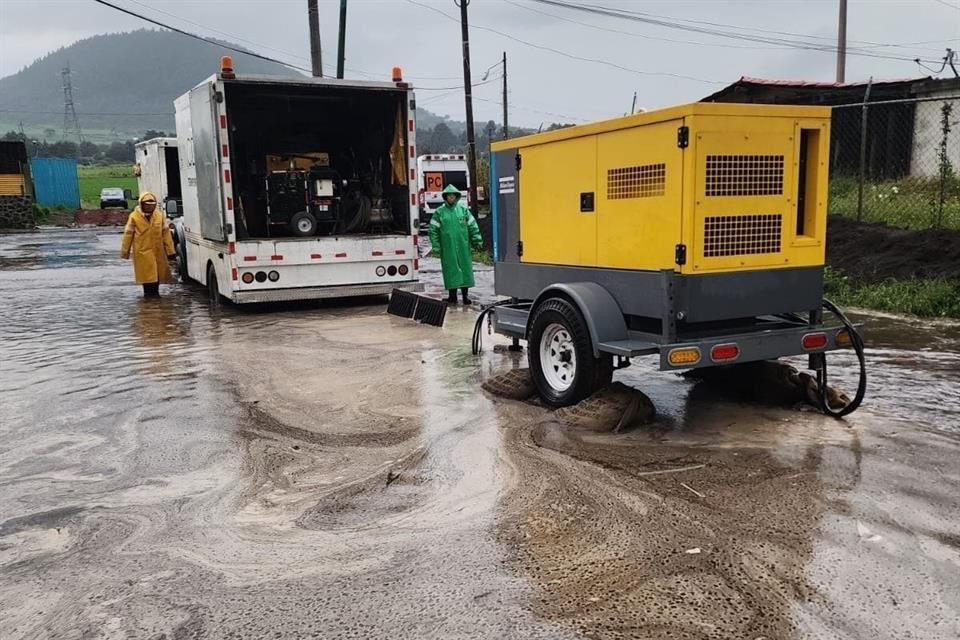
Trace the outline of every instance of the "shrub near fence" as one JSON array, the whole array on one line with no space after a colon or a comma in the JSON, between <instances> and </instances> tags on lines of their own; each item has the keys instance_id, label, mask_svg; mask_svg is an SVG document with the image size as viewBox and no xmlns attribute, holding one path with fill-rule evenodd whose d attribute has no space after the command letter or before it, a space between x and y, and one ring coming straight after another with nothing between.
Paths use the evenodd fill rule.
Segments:
<instances>
[{"instance_id":1,"label":"shrub near fence","mask_svg":"<svg viewBox=\"0 0 960 640\"><path fill-rule=\"evenodd\" d=\"M926 99L893 100L873 103L868 102L834 107L831 149L830 213L907 228L945 228L960 229L960 95Z\"/></svg>"}]
</instances>

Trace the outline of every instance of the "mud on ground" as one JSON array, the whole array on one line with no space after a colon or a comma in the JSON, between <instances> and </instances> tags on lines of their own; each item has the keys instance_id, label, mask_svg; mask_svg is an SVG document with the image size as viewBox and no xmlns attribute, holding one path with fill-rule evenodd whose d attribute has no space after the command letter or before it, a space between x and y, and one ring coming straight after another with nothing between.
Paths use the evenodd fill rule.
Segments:
<instances>
[{"instance_id":1,"label":"mud on ground","mask_svg":"<svg viewBox=\"0 0 960 640\"><path fill-rule=\"evenodd\" d=\"M827 263L830 267L840 270L857 283L871 283L891 279L932 278L960 278L960 231L944 229L913 230L899 229L878 223L864 222L841 216L830 216L828 220Z\"/></svg>"}]
</instances>

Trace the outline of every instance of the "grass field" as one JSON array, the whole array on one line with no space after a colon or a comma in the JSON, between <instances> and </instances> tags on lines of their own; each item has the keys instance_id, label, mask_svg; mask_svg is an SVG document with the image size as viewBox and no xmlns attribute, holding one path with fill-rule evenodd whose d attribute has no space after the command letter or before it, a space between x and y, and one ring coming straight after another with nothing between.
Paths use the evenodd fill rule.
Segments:
<instances>
[{"instance_id":1,"label":"grass field","mask_svg":"<svg viewBox=\"0 0 960 640\"><path fill-rule=\"evenodd\" d=\"M826 267L825 276L825 293L834 303L884 311L910 314L923 317L947 317L960 318L960 280L947 278L898 280L892 279L877 283L853 283L844 273Z\"/></svg>"},{"instance_id":2,"label":"grass field","mask_svg":"<svg viewBox=\"0 0 960 640\"><path fill-rule=\"evenodd\" d=\"M78 175L81 203L82 208L99 208L99 198L101 189L107 187L116 187L124 189L129 189L135 198L138 194L138 186L136 177L134 177L131 164L118 164L114 165L94 166L78 166ZM135 205L135 199L127 203L129 209Z\"/></svg>"},{"instance_id":3,"label":"grass field","mask_svg":"<svg viewBox=\"0 0 960 640\"><path fill-rule=\"evenodd\" d=\"M944 180L942 193L940 181L936 178L915 178L907 177L897 180L865 183L863 195L863 220L882 223L900 228L921 229L940 227L950 229L960 229L960 178L951 174ZM853 218L857 217L859 194L857 178L845 177L835 177L829 182L829 213Z\"/></svg>"}]
</instances>

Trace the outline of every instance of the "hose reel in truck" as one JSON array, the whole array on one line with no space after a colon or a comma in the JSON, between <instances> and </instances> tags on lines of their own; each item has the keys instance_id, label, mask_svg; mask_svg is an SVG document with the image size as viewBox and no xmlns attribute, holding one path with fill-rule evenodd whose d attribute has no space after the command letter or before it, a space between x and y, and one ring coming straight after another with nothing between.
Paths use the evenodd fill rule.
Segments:
<instances>
[{"instance_id":1,"label":"hose reel in truck","mask_svg":"<svg viewBox=\"0 0 960 640\"><path fill-rule=\"evenodd\" d=\"M496 293L510 299L482 312L475 335L475 350L484 317L499 334L527 342L531 374L543 401L556 407L576 403L608 383L613 370L640 356L657 356L660 370L679 371L806 355L818 378L821 410L837 417L849 414L862 403L866 385L862 338L854 325L823 295L830 126L830 108L697 103L493 143L491 173ZM826 352L846 348L855 350L862 374L855 398L843 408L831 407L826 400ZM824 323L823 309L840 324Z\"/></svg>"}]
</instances>

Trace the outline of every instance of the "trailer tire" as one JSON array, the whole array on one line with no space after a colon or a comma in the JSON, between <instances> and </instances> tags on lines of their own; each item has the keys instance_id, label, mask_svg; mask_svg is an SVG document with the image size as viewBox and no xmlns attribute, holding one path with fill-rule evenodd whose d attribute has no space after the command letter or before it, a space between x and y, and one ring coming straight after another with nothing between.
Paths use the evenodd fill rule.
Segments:
<instances>
[{"instance_id":1,"label":"trailer tire","mask_svg":"<svg viewBox=\"0 0 960 640\"><path fill-rule=\"evenodd\" d=\"M608 355L595 356L589 329L580 311L569 301L563 298L548 298L539 304L534 311L528 334L528 358L533 381L543 401L553 407L569 406L583 400L611 382L613 370L612 358Z\"/></svg>"},{"instance_id":2,"label":"trailer tire","mask_svg":"<svg viewBox=\"0 0 960 640\"><path fill-rule=\"evenodd\" d=\"M209 264L207 270L207 288L209 296L209 300L212 307L216 307L220 305L220 294L216 271L213 264Z\"/></svg>"},{"instance_id":3,"label":"trailer tire","mask_svg":"<svg viewBox=\"0 0 960 640\"><path fill-rule=\"evenodd\" d=\"M293 215L290 220L289 225L291 232L298 237L307 237L315 235L317 230L317 220L309 211L301 211Z\"/></svg>"}]
</instances>

